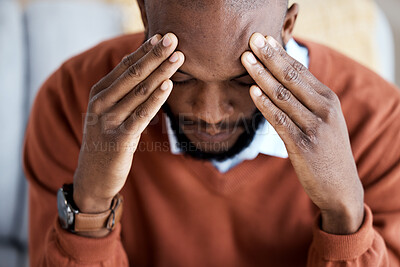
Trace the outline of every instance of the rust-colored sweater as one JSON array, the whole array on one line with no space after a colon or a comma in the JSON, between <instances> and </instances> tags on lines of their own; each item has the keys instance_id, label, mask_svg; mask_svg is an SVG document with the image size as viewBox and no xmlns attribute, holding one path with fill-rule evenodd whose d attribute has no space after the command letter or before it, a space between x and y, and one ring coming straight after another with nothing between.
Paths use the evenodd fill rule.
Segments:
<instances>
[{"instance_id":1,"label":"rust-colored sweater","mask_svg":"<svg viewBox=\"0 0 400 267\"><path fill-rule=\"evenodd\" d=\"M260 154L253 160L243 162L226 173L220 173L211 163L171 154L161 111L142 136L139 148L135 154L132 169L122 192L125 199L124 213L121 222L114 231L104 238L95 239L78 236L61 229L57 220L56 192L64 183L72 183L82 139L83 115L86 111L90 88L117 65L123 56L137 49L144 39L143 33L120 37L103 43L63 64L44 84L37 96L28 125L24 149L24 166L30 185L30 261L32 266L187 266L193 267L248 266L400 266L400 95L396 88L362 66L330 49L311 42L299 41L309 49L311 72L339 96L348 127L353 151L360 177L365 189L365 220L357 233L342 236L325 233L319 227L318 210L309 199L298 180L289 160Z\"/></svg>"}]
</instances>

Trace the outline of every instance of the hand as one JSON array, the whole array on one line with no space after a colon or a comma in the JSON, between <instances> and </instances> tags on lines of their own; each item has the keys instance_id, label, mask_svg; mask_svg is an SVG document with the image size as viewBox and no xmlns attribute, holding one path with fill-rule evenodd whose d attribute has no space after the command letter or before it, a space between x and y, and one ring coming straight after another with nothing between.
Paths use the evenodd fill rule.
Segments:
<instances>
[{"instance_id":1,"label":"hand","mask_svg":"<svg viewBox=\"0 0 400 267\"><path fill-rule=\"evenodd\" d=\"M74 200L81 212L92 213L102 212L109 209L113 197L122 189L132 165L133 155L136 149L141 135L151 120L157 113L170 94L173 86L172 81L169 79L184 62L184 55L180 52L174 52L178 43L177 37L169 32L160 40L161 36L157 35L145 42L139 49L123 59L115 69L93 86L90 93L87 113L85 121L83 138L78 165L74 177Z\"/></svg>"},{"instance_id":2,"label":"hand","mask_svg":"<svg viewBox=\"0 0 400 267\"><path fill-rule=\"evenodd\" d=\"M338 98L335 93L319 81L300 63L288 55L278 42L270 36L266 38L258 33L254 33L250 40L250 45L252 52L248 51L242 55L242 63L257 85L253 85L250 89L250 94L256 106L275 129L285 144L288 154L297 176L309 197L321 209L322 223L322 229L327 232L335 234L348 234L356 232L362 223L364 214L363 190L352 154L347 128Z\"/></svg>"}]
</instances>

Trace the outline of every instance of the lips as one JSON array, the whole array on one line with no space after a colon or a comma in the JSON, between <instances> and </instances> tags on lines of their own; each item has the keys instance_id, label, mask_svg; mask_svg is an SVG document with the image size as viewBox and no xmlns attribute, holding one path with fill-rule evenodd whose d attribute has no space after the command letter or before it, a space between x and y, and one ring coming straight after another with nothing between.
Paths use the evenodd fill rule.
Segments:
<instances>
[{"instance_id":1,"label":"lips","mask_svg":"<svg viewBox=\"0 0 400 267\"><path fill-rule=\"evenodd\" d=\"M193 132L193 134L196 138L196 139L207 142L220 142L228 140L232 135L232 133L228 132L223 132L212 135L205 132L199 131L195 132Z\"/></svg>"},{"instance_id":2,"label":"lips","mask_svg":"<svg viewBox=\"0 0 400 267\"><path fill-rule=\"evenodd\" d=\"M185 126L187 127L183 127L184 130L187 136L191 135L194 136L197 140L205 142L220 142L225 141L232 137L235 133L234 129L226 129L220 130L211 134L197 127Z\"/></svg>"}]
</instances>

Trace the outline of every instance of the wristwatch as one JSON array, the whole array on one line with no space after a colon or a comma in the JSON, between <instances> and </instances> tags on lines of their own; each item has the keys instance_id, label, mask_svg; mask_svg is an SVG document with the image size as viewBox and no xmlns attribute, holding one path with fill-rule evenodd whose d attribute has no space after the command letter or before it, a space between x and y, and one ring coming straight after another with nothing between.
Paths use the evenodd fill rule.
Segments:
<instances>
[{"instance_id":1,"label":"wristwatch","mask_svg":"<svg viewBox=\"0 0 400 267\"><path fill-rule=\"evenodd\" d=\"M67 184L58 190L57 197L57 201L59 221L62 228L72 232L90 232L99 231L104 229L113 230L121 218L123 207L123 198L119 193L113 198L110 209L101 213L81 213L73 201L73 184Z\"/></svg>"}]
</instances>

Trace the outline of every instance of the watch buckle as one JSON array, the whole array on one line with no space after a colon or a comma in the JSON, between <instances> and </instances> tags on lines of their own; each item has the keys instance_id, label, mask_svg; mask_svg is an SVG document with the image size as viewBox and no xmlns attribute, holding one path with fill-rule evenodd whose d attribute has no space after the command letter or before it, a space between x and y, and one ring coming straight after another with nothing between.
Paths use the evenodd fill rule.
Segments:
<instances>
[{"instance_id":1,"label":"watch buckle","mask_svg":"<svg viewBox=\"0 0 400 267\"><path fill-rule=\"evenodd\" d=\"M114 198L113 202L111 206L112 208L110 210L110 216L108 218L107 225L106 223L106 228L111 231L112 230L115 228L115 222L116 216L115 211L119 206L121 203L121 199L119 198Z\"/></svg>"}]
</instances>

